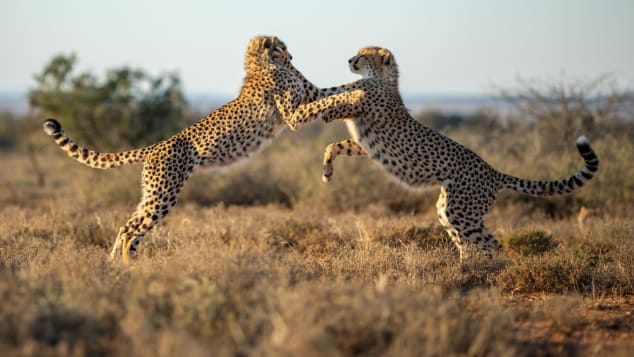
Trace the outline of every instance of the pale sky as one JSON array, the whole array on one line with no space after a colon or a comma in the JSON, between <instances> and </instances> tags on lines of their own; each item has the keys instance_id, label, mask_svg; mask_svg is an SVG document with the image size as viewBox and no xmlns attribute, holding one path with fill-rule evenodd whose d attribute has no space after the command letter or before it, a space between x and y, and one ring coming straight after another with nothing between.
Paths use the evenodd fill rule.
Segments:
<instances>
[{"instance_id":1,"label":"pale sky","mask_svg":"<svg viewBox=\"0 0 634 357\"><path fill-rule=\"evenodd\" d=\"M513 84L517 77L548 79L570 78L589 79L610 72L623 84L634 86L634 0L485 0L339 1L263 0L259 1L121 0L102 1L74 0L0 0L0 92L27 90L34 85L33 77L54 54L75 52L78 56L80 69L89 69L101 74L108 68L129 65L142 68L154 74L164 71L178 71L187 92L236 95L243 76L243 54L249 38L258 34L274 34L284 40L293 55L296 67L318 86L330 86L356 79L348 70L347 61L360 47L371 45L387 47L394 53L401 69L401 89L406 94L478 94L490 91L492 87Z\"/></svg>"}]
</instances>

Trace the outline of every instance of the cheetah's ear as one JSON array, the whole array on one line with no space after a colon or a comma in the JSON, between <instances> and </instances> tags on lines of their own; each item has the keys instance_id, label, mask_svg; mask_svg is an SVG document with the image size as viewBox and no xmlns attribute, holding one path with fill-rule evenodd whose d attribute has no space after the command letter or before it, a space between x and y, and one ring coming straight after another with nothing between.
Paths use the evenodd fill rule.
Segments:
<instances>
[{"instance_id":1,"label":"cheetah's ear","mask_svg":"<svg viewBox=\"0 0 634 357\"><path fill-rule=\"evenodd\" d=\"M383 56L383 64L386 65L391 65L393 62L392 56L389 54Z\"/></svg>"},{"instance_id":2,"label":"cheetah's ear","mask_svg":"<svg viewBox=\"0 0 634 357\"><path fill-rule=\"evenodd\" d=\"M272 41L271 38L267 38L264 40L263 47L266 49L270 49L272 45Z\"/></svg>"}]
</instances>

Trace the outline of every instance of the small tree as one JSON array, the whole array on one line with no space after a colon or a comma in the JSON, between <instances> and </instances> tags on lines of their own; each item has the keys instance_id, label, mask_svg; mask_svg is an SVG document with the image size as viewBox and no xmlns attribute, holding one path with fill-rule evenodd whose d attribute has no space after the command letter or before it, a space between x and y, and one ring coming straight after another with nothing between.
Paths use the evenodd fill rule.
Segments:
<instances>
[{"instance_id":1,"label":"small tree","mask_svg":"<svg viewBox=\"0 0 634 357\"><path fill-rule=\"evenodd\" d=\"M14 115L9 112L0 112L0 151L5 151L14 150L17 145L17 138L19 131L19 124L18 119L14 117Z\"/></svg>"},{"instance_id":2,"label":"small tree","mask_svg":"<svg viewBox=\"0 0 634 357\"><path fill-rule=\"evenodd\" d=\"M57 117L68 131L83 144L105 149L121 149L122 145L138 146L152 143L175 133L185 123L186 103L182 91L179 77L173 73L153 77L140 70L124 67L107 71L104 80L100 80L90 72L75 73L76 55L58 55L53 58L35 78L37 85L28 95L30 105L44 115Z\"/></svg>"},{"instance_id":3,"label":"small tree","mask_svg":"<svg viewBox=\"0 0 634 357\"><path fill-rule=\"evenodd\" d=\"M562 80L558 82L519 79L518 89L506 89L500 90L502 97L516 107L522 120L528 120L534 127L535 141L538 145L538 151L556 152L569 145L577 135L588 133L596 133L597 130L608 131L615 121L630 120L634 117L634 94L631 90L620 89L611 76L605 75L589 81L568 81Z\"/></svg>"},{"instance_id":4,"label":"small tree","mask_svg":"<svg viewBox=\"0 0 634 357\"><path fill-rule=\"evenodd\" d=\"M517 157L520 166L511 170L516 175L525 177L557 179L568 176L580 167L580 157L573 148L575 138L579 135L587 135L599 157L601 164L601 168L590 190L583 189L579 194L544 200L535 200L536 204L552 205L552 212L564 212L576 209L581 205L618 207L617 203L628 206L631 201L632 185L632 142L634 142L634 90L627 88L620 88L611 76L603 76L590 81L550 81L520 80L517 89L501 91L502 96L516 107L521 126L511 142L519 148ZM525 200L534 200L528 196Z\"/></svg>"}]
</instances>

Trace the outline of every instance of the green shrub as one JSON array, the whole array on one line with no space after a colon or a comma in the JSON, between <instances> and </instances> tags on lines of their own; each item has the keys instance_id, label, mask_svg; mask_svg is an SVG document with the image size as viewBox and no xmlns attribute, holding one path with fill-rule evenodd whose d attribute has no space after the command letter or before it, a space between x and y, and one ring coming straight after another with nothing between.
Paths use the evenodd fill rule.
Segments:
<instances>
[{"instance_id":1,"label":"green shrub","mask_svg":"<svg viewBox=\"0 0 634 357\"><path fill-rule=\"evenodd\" d=\"M507 251L522 256L540 255L553 249L557 246L557 243L553 240L552 235L542 231L530 230L522 230L518 231L514 231L502 240Z\"/></svg>"}]
</instances>

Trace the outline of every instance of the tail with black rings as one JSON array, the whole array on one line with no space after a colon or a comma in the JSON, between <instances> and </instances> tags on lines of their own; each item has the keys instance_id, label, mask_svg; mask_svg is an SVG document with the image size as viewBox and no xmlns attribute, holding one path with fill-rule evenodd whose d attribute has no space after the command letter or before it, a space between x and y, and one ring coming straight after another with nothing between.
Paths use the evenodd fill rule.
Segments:
<instances>
[{"instance_id":1,"label":"tail with black rings","mask_svg":"<svg viewBox=\"0 0 634 357\"><path fill-rule=\"evenodd\" d=\"M115 153L100 153L80 146L65 134L60 123L55 119L46 119L43 125L44 130L48 135L53 137L55 141L69 156L82 163L91 167L101 169L108 169L118 167L143 161L149 149L149 147Z\"/></svg>"},{"instance_id":2,"label":"tail with black rings","mask_svg":"<svg viewBox=\"0 0 634 357\"><path fill-rule=\"evenodd\" d=\"M584 161L584 166L573 175L567 178L553 181L539 181L527 180L503 174L502 181L502 188L506 188L532 195L538 196L561 195L568 194L576 191L582 187L596 175L599 169L599 161L597 156L591 147L588 140L585 136L579 136L576 141L577 148Z\"/></svg>"}]
</instances>

